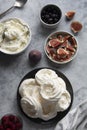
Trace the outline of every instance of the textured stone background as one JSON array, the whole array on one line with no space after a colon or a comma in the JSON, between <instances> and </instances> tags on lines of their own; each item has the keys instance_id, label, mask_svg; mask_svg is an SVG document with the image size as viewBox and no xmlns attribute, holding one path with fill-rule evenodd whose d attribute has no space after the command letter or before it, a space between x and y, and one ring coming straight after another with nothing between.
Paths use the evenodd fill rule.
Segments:
<instances>
[{"instance_id":1,"label":"textured stone background","mask_svg":"<svg viewBox=\"0 0 87 130\"><path fill-rule=\"evenodd\" d=\"M20 110L17 103L17 91L18 85L23 76L28 72L35 68L40 67L51 67L56 69L62 72L67 76L71 83L73 87L74 95L74 99L72 108L78 105L78 103L79 103L86 98L87 98L87 0L37 0L39 1L33 0L28 0L27 4L25 5L23 9L16 9L8 14L0 20L1 21L8 18L13 17L21 18L22 19L30 25L32 35L31 42L29 46L25 52L20 55L16 56L7 56L0 53L0 117L4 115L6 113L15 113L19 114L23 118L24 126L24 130L53 130L55 126L51 124L48 126L38 124L33 122L24 116ZM78 53L75 59L70 63L60 67L52 65L47 59L44 52L44 46L45 40L50 33L57 30L57 31L62 30L67 31L73 34L70 29L70 23L73 21L66 21L65 18L65 12L69 11L70 10L75 10L76 14L73 20L77 20L81 22L83 24L83 28L81 32L77 35L75 36L78 42L79 48ZM52 30L48 30L43 28L40 23L39 16L40 11L42 7L48 3L55 4L59 6L62 10L63 15L60 23L56 29ZM28 59L28 55L30 50L35 48L40 50L42 53L42 58L40 62L35 66L31 66L29 63ZM9 8L14 2L14 0L0 0L0 13Z\"/></svg>"}]
</instances>

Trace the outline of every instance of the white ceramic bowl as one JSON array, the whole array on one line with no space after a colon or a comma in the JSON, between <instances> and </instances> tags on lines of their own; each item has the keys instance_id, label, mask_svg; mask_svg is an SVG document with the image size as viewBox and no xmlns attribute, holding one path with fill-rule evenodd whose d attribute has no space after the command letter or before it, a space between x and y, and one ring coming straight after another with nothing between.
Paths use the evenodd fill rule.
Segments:
<instances>
[{"instance_id":1,"label":"white ceramic bowl","mask_svg":"<svg viewBox=\"0 0 87 130\"><path fill-rule=\"evenodd\" d=\"M43 26L47 28L53 28L57 27L57 26L61 20L62 16L62 11L61 10L57 5L53 4L48 4L46 5L41 9L40 14L40 20ZM44 14L42 14L44 10L48 9L46 8L51 8L50 7L54 8L55 10L56 8L56 12L58 16L58 20L54 23L48 23L44 21L42 15ZM54 18L49 15L53 14L51 15L54 15L54 12L51 12L51 14L48 14L52 19L55 19L55 16ZM48 12L50 13L50 11ZM46 12L47 12L48 11L46 11Z\"/></svg>"},{"instance_id":2,"label":"white ceramic bowl","mask_svg":"<svg viewBox=\"0 0 87 130\"><path fill-rule=\"evenodd\" d=\"M10 19L3 20L0 24L4 24L2 23L6 24L4 23L11 20L16 20L22 24L22 25L26 27L24 28L27 28L29 33L27 36L27 41L25 45L23 45L23 47L16 51L9 51L5 49L2 48L0 44L0 51L5 54L12 55L16 55L21 53L26 50L26 49L29 45L31 40L31 31L29 25L22 20L18 18L8 18ZM21 41L22 37L22 35L20 38ZM13 30L14 32L14 29ZM13 34L12 33L12 35L13 35Z\"/></svg>"},{"instance_id":3,"label":"white ceramic bowl","mask_svg":"<svg viewBox=\"0 0 87 130\"><path fill-rule=\"evenodd\" d=\"M63 31L58 31L60 32L55 32L49 35L46 40L44 47L44 49L45 53L49 60L53 63L60 64L60 65L65 64L71 61L76 57L78 50L78 44L76 38L71 34L67 32ZM64 40L63 44L62 42L57 44L59 44L59 45L55 47L49 46L50 44L51 43L51 45L53 41L52 40L53 39L55 39L59 37L59 36L63 36L64 39L66 35L67 36L70 36L70 39L66 40L66 42L69 42L66 44ZM60 53L62 52L57 49L62 48L66 54L62 53ZM73 46L73 48L70 49L73 49L73 51L69 50L70 48L70 44L72 48ZM66 58L64 60L64 57L68 57ZM51 42L50 42L49 41L51 40ZM64 55L61 55L62 54Z\"/></svg>"}]
</instances>

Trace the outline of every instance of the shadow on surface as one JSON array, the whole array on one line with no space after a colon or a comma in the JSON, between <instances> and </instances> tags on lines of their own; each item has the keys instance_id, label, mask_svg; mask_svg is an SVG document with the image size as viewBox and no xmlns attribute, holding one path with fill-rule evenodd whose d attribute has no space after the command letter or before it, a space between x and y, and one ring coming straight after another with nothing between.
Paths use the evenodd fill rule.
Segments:
<instances>
[{"instance_id":1,"label":"shadow on surface","mask_svg":"<svg viewBox=\"0 0 87 130\"><path fill-rule=\"evenodd\" d=\"M46 37L52 33L58 31L58 27L54 28L47 28L45 27L40 23L39 27L40 25L39 29L40 27L40 33Z\"/></svg>"},{"instance_id":2,"label":"shadow on surface","mask_svg":"<svg viewBox=\"0 0 87 130\"><path fill-rule=\"evenodd\" d=\"M0 52L0 66L7 66L13 63L14 61L15 63L15 60L21 55L14 55L10 56L12 55L7 55Z\"/></svg>"},{"instance_id":3,"label":"shadow on surface","mask_svg":"<svg viewBox=\"0 0 87 130\"><path fill-rule=\"evenodd\" d=\"M54 69L54 67L58 69L61 68L59 69L64 68L68 68L73 64L74 60L70 61L69 63L61 64L54 63L46 57L47 58L45 58L48 65L49 67L51 65Z\"/></svg>"}]
</instances>

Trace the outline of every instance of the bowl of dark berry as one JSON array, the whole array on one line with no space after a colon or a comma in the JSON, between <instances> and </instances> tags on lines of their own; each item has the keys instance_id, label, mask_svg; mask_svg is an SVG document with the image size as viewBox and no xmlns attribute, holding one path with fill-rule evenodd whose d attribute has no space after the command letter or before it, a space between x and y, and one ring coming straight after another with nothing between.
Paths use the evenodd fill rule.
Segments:
<instances>
[{"instance_id":1,"label":"bowl of dark berry","mask_svg":"<svg viewBox=\"0 0 87 130\"><path fill-rule=\"evenodd\" d=\"M56 5L50 4L49 4L45 6L41 9L40 16L40 20L42 24L43 25L48 28L53 28L57 26L60 21L62 16L62 12L60 8Z\"/></svg>"},{"instance_id":2,"label":"bowl of dark berry","mask_svg":"<svg viewBox=\"0 0 87 130\"><path fill-rule=\"evenodd\" d=\"M13 114L7 114L3 116L0 121L0 130L22 130L23 124L23 122L20 116Z\"/></svg>"},{"instance_id":3,"label":"bowl of dark berry","mask_svg":"<svg viewBox=\"0 0 87 130\"><path fill-rule=\"evenodd\" d=\"M73 60L75 57L77 53L78 48L78 44L77 41L73 35L67 32L61 31L57 32L55 32L49 35L47 39L46 40L45 46L44 47L45 53L48 58L49 59L54 63L60 64L64 64L69 62Z\"/></svg>"}]
</instances>

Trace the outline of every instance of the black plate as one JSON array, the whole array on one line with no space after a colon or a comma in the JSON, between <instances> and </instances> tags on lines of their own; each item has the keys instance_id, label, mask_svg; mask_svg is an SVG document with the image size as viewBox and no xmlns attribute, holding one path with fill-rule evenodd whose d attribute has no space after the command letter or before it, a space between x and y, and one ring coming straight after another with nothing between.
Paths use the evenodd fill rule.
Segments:
<instances>
[{"instance_id":1,"label":"black plate","mask_svg":"<svg viewBox=\"0 0 87 130\"><path fill-rule=\"evenodd\" d=\"M23 81L24 80L30 78L34 78L36 73L38 72L36 71L40 71L39 70L44 68L38 68L36 69L35 69L26 74L21 81L18 87L17 94L17 98L18 104L22 112L31 120L38 123L43 124L51 124L52 122L52 124L56 123L62 119L64 116L65 118L65 116L69 111L72 105L73 99L73 90L70 82L65 75L57 70L52 69L53 68L49 68L47 69L51 69L54 70L58 75L60 77L65 81L67 89L71 96L71 101L70 105L67 110L66 110L62 112L58 112L57 116L47 121L41 120L43 119L36 118L36 119L28 117L23 111L21 107L20 100L21 98L19 94L19 89L20 85ZM46 68L48 67L44 67Z\"/></svg>"}]
</instances>

